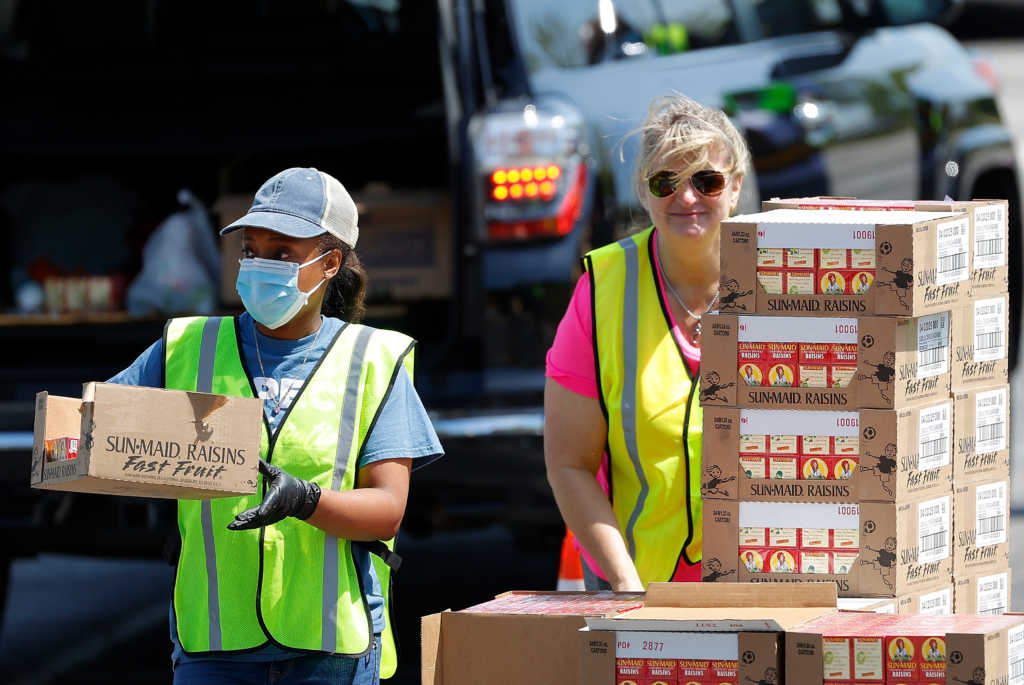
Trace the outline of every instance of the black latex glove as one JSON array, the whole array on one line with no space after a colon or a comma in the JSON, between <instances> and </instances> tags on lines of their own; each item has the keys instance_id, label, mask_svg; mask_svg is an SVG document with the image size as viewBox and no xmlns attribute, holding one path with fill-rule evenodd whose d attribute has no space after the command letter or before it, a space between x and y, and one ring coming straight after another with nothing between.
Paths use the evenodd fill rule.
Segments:
<instances>
[{"instance_id":1,"label":"black latex glove","mask_svg":"<svg viewBox=\"0 0 1024 685\"><path fill-rule=\"evenodd\" d=\"M314 483L294 477L275 465L269 464L260 458L259 470L263 475L267 484L267 490L261 504L238 514L227 527L231 530L248 530L273 524L289 516L293 516L300 519L307 519L317 507L321 494L321 488Z\"/></svg>"}]
</instances>

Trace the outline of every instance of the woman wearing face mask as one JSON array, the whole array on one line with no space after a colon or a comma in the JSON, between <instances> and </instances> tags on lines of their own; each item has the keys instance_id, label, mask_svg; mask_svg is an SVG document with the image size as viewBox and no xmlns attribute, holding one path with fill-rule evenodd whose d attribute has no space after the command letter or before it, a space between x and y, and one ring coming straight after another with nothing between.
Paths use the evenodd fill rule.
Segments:
<instances>
[{"instance_id":1,"label":"woman wearing face mask","mask_svg":"<svg viewBox=\"0 0 1024 685\"><path fill-rule=\"evenodd\" d=\"M395 537L405 509L411 469L441 456L442 449L411 381L414 341L400 333L359 326L367 280L354 251L358 233L356 206L342 185L328 174L309 168L292 168L275 175L260 188L248 213L220 232L244 231L237 289L247 312L239 316L171 319L163 336L111 382L263 398L265 426L260 457L260 486L255 496L178 502L178 522L182 540L171 610L174 683L373 683L395 671L395 655L385 608L392 557L386 543Z\"/></svg>"},{"instance_id":2,"label":"woman wearing face mask","mask_svg":"<svg viewBox=\"0 0 1024 685\"><path fill-rule=\"evenodd\" d=\"M654 226L585 255L582 276L547 357L544 441L548 479L566 524L583 546L583 576L587 589L643 590L651 581L699 581L702 556L701 459L702 412L696 390L702 339L701 318L716 306L719 290L719 223L735 210L749 157L745 142L725 114L678 95L656 98L639 133L640 149L635 169L636 191Z\"/></svg>"}]
</instances>

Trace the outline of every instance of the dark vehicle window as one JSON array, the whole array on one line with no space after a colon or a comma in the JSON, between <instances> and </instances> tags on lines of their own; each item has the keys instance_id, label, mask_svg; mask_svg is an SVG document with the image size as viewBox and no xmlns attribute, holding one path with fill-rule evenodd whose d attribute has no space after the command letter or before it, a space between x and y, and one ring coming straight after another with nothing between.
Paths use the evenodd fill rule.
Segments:
<instances>
[{"instance_id":1,"label":"dark vehicle window","mask_svg":"<svg viewBox=\"0 0 1024 685\"><path fill-rule=\"evenodd\" d=\"M512 11L527 68L531 71L554 67L581 67L614 59L647 57L682 53L690 50L736 43L739 39L731 3L727 0L572 0L561 2L546 0L511 0Z\"/></svg>"},{"instance_id":2,"label":"dark vehicle window","mask_svg":"<svg viewBox=\"0 0 1024 685\"><path fill-rule=\"evenodd\" d=\"M755 0L754 4L758 21L760 25L763 37L768 38L805 33L833 28L841 23L842 15L839 0Z\"/></svg>"}]
</instances>

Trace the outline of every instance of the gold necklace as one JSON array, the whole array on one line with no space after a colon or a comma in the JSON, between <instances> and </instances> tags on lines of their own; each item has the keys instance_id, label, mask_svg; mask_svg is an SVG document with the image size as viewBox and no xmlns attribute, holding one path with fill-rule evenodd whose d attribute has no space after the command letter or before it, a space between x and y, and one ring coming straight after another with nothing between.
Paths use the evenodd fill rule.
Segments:
<instances>
[{"instance_id":1,"label":"gold necklace","mask_svg":"<svg viewBox=\"0 0 1024 685\"><path fill-rule=\"evenodd\" d=\"M702 314L698 315L689 309L675 289L663 267L660 255L660 251L655 245L655 256L664 281L674 298L689 316L696 320L694 332L692 339L694 345L699 346L701 337L702 327L702 316L710 312L718 300L720 292L716 291L714 296Z\"/></svg>"},{"instance_id":2,"label":"gold necklace","mask_svg":"<svg viewBox=\"0 0 1024 685\"><path fill-rule=\"evenodd\" d=\"M255 328L255 321L253 320L252 328L253 328L254 339L258 362L263 379L268 378L263 366L258 340L258 332ZM279 384L277 396L269 398L274 402L274 408L271 415L277 416L280 412L283 399L281 391L282 389ZM323 321L316 333L313 342L307 350L300 365L300 369L304 368L305 364L312 349L314 349L319 336L319 332L323 329ZM264 389L269 395L269 387L264 384Z\"/></svg>"}]
</instances>

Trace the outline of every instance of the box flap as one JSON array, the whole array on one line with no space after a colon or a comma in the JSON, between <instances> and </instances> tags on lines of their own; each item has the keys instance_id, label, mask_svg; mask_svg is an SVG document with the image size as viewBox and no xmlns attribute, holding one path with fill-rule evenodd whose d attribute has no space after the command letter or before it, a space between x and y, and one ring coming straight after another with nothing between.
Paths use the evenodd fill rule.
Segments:
<instances>
[{"instance_id":1,"label":"box flap","mask_svg":"<svg viewBox=\"0 0 1024 685\"><path fill-rule=\"evenodd\" d=\"M796 608L774 607L712 607L693 608L671 607L644 607L613 618L586 618L587 624L592 630L683 632L748 632L781 631L819 617L834 610L827 607L802 607ZM835 583L822 584L835 588Z\"/></svg>"},{"instance_id":2,"label":"box flap","mask_svg":"<svg viewBox=\"0 0 1024 685\"><path fill-rule=\"evenodd\" d=\"M910 210L901 211L897 214L887 210L864 210L853 212L847 210L823 208L824 209L775 209L752 214L739 215L723 220L723 223L792 224L815 224L838 225L909 225L959 215L958 211L935 212Z\"/></svg>"},{"instance_id":3,"label":"box flap","mask_svg":"<svg viewBox=\"0 0 1024 685\"><path fill-rule=\"evenodd\" d=\"M441 643L441 629L442 613L429 615L421 618L421 685L433 685L443 683L443 676L440 670L439 650Z\"/></svg>"},{"instance_id":4,"label":"box flap","mask_svg":"<svg viewBox=\"0 0 1024 685\"><path fill-rule=\"evenodd\" d=\"M709 586L699 583L651 583L648 587L644 607L715 608L731 608L746 607L760 609L767 607L800 608L835 608L837 604L837 586L833 583L725 583L716 585L709 593Z\"/></svg>"}]
</instances>

